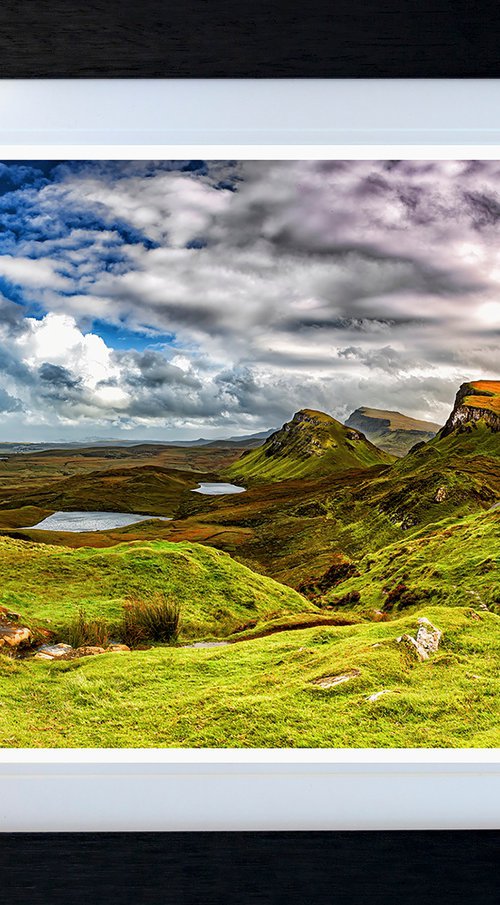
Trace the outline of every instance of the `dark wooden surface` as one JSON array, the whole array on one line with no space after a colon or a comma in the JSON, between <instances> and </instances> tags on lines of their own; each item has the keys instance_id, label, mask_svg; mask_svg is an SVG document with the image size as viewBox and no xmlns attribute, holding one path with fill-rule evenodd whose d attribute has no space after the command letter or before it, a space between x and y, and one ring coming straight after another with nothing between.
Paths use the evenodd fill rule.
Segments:
<instances>
[{"instance_id":1,"label":"dark wooden surface","mask_svg":"<svg viewBox=\"0 0 500 905\"><path fill-rule=\"evenodd\" d=\"M149 0L2 0L0 7L0 74L9 78L102 77L258 77L421 77L496 77L500 75L500 6L489 0L299 0Z\"/></svg>"},{"instance_id":2,"label":"dark wooden surface","mask_svg":"<svg viewBox=\"0 0 500 905\"><path fill-rule=\"evenodd\" d=\"M0 834L0 885L2 901L11 905L148 905L343 905L466 905L498 905L498 859L500 834L487 832L236 833Z\"/></svg>"}]
</instances>

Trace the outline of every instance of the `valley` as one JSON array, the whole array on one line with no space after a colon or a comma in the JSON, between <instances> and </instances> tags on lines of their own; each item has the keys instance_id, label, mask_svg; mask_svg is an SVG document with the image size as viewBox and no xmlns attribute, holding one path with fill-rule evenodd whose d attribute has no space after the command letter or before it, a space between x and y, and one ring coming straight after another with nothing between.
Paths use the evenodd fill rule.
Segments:
<instances>
[{"instance_id":1,"label":"valley","mask_svg":"<svg viewBox=\"0 0 500 905\"><path fill-rule=\"evenodd\" d=\"M324 412L304 408L270 436L199 445L137 444L7 452L0 462L0 703L0 745L79 746L489 747L499 743L498 654L500 647L500 380L462 385L444 428L396 413L359 407L345 426ZM134 644L126 633L127 614L162 600L176 611L176 627L168 641L142 634ZM425 619L440 633L439 647L421 658L415 639ZM370 441L360 428L361 416L376 423ZM30 634L18 646L9 642L18 625ZM24 702L23 716L13 719L12 701ZM193 649L191 645L225 640L225 646ZM69 530L63 514L78 519ZM81 644L72 643L78 623ZM64 645L52 657L49 646Z\"/></svg>"}]
</instances>

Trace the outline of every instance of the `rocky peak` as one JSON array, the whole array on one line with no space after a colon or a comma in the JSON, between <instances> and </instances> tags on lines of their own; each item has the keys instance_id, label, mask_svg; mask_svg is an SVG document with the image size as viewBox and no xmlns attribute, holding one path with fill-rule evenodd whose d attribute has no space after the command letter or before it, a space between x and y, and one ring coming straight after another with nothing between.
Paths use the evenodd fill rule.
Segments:
<instances>
[{"instance_id":1,"label":"rocky peak","mask_svg":"<svg viewBox=\"0 0 500 905\"><path fill-rule=\"evenodd\" d=\"M442 438L453 432L458 432L471 429L473 425L480 421L486 424L492 431L500 431L500 381L490 380L481 380L462 384L457 394L453 409L441 433Z\"/></svg>"}]
</instances>

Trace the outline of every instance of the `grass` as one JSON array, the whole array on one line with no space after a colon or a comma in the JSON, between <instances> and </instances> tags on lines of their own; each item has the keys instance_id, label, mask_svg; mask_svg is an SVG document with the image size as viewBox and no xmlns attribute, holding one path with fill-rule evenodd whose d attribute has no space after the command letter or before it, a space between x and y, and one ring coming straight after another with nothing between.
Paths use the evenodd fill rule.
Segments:
<instances>
[{"instance_id":1,"label":"grass","mask_svg":"<svg viewBox=\"0 0 500 905\"><path fill-rule=\"evenodd\" d=\"M148 642L167 643L176 642L180 634L181 620L181 610L179 604L175 601L170 601L164 594L156 593L149 600L139 599L130 599L124 604L122 625L120 631L121 640L132 647Z\"/></svg>"},{"instance_id":2,"label":"grass","mask_svg":"<svg viewBox=\"0 0 500 905\"><path fill-rule=\"evenodd\" d=\"M480 408L491 411L495 414L500 415L500 381L489 381L484 380L480 381L476 381L470 384L472 393L464 399L464 405Z\"/></svg>"},{"instance_id":3,"label":"grass","mask_svg":"<svg viewBox=\"0 0 500 905\"><path fill-rule=\"evenodd\" d=\"M96 618L89 619L84 609L80 608L78 612L69 623L63 640L75 648L83 646L107 646L109 639L109 630L105 620Z\"/></svg>"},{"instance_id":4,"label":"grass","mask_svg":"<svg viewBox=\"0 0 500 905\"><path fill-rule=\"evenodd\" d=\"M429 607L391 622L297 630L215 649L161 648L119 655L111 654L69 662L18 661L0 657L0 744L6 747L341 747L493 747L500 742L497 701L500 681L496 662L500 640L500 618L488 612L476 614L466 608ZM417 615L426 616L444 632L440 650L424 663L409 662L395 637L405 632L415 633ZM360 670L360 676L328 690L313 683L320 677L344 674L349 670ZM392 691L371 704L366 698L383 688Z\"/></svg>"},{"instance_id":5,"label":"grass","mask_svg":"<svg viewBox=\"0 0 500 905\"><path fill-rule=\"evenodd\" d=\"M357 563L357 575L339 583L324 596L324 601L338 608L340 599L357 591L361 599L354 609L369 612L380 609L390 612L408 606L419 606L425 601L453 606L476 607L481 604L500 612L500 510L495 510L464 518L456 522L451 520L438 523L418 536L385 547L380 551L368 554ZM391 606L391 594L402 585L407 590L396 596Z\"/></svg>"},{"instance_id":6,"label":"grass","mask_svg":"<svg viewBox=\"0 0 500 905\"><path fill-rule=\"evenodd\" d=\"M121 622L123 604L133 596L143 600L163 594L182 608L182 629L184 637L219 636L243 629L248 623L315 609L310 603L293 590L254 572L222 552L196 544L157 541L128 543L102 549L85 548L75 549L0 538L0 603L20 612L28 624L37 624L61 633L84 608L87 619L106 619L110 633L117 632Z\"/></svg>"},{"instance_id":7,"label":"grass","mask_svg":"<svg viewBox=\"0 0 500 905\"><path fill-rule=\"evenodd\" d=\"M243 481L276 482L300 478L306 479L339 471L391 463L391 456L374 446L364 437L324 413L310 410L302 410L289 422L265 441L264 445L243 455L226 470L226 477Z\"/></svg>"}]
</instances>

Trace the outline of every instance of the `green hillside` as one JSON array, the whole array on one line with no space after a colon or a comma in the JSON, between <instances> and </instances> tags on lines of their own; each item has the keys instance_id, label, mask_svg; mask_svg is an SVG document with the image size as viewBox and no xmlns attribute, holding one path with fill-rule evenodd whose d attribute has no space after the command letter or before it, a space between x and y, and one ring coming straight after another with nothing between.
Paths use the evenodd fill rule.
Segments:
<instances>
[{"instance_id":1,"label":"green hillside","mask_svg":"<svg viewBox=\"0 0 500 905\"><path fill-rule=\"evenodd\" d=\"M376 610L390 614L427 604L488 608L500 614L500 508L457 520L448 520L435 524L405 540L386 546L377 552L367 554L356 563L353 575L338 583L323 597L323 605L328 604L337 609L342 606L361 610L371 617Z\"/></svg>"},{"instance_id":2,"label":"green hillside","mask_svg":"<svg viewBox=\"0 0 500 905\"><path fill-rule=\"evenodd\" d=\"M498 708L500 617L463 608L428 606L390 622L291 631L213 649L158 648L119 655L107 654L66 662L0 659L0 745L10 747L237 747L347 748L351 747L442 748L494 747L500 743ZM443 632L440 649L425 662L414 661L397 638L406 633L415 635L419 617L426 617ZM326 677L346 677L340 684L322 687Z\"/></svg>"},{"instance_id":3,"label":"green hillside","mask_svg":"<svg viewBox=\"0 0 500 905\"><path fill-rule=\"evenodd\" d=\"M103 617L112 627L120 621L123 603L131 594L146 600L153 592L161 592L180 605L183 636L223 635L278 616L315 610L312 605L292 589L254 572L233 560L228 554L196 544L162 542L135 542L102 549L86 548L72 549L0 538L0 604L19 612L29 625L34 624L60 632L82 605L89 617Z\"/></svg>"},{"instance_id":4,"label":"green hillside","mask_svg":"<svg viewBox=\"0 0 500 905\"><path fill-rule=\"evenodd\" d=\"M366 468L375 465L390 464L394 458L373 446L360 432L346 427L327 414L306 409L300 411L278 431L271 435L260 448L246 453L226 470L226 477L269 482L301 478L313 478L344 470Z\"/></svg>"}]
</instances>

